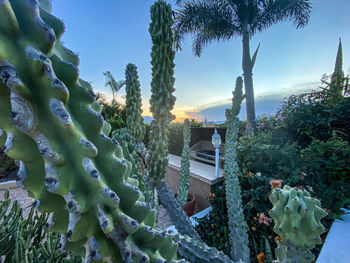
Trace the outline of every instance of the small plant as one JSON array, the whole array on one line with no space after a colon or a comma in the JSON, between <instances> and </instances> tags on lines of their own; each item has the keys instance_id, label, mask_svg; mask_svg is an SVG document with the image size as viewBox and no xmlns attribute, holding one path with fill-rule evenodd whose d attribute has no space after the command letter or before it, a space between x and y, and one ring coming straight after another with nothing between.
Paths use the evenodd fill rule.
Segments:
<instances>
[{"instance_id":1,"label":"small plant","mask_svg":"<svg viewBox=\"0 0 350 263\"><path fill-rule=\"evenodd\" d=\"M9 197L9 191L6 189L4 196L4 200L0 202L0 248L1 262L16 263L37 263L41 262L60 263L78 263L82 262L81 257L71 257L68 252L62 252L59 245L60 243L60 236L58 233L48 232L48 214L43 213L39 214L33 207L25 219L22 214L22 210L16 200L11 205L11 201Z\"/></svg>"}]
</instances>

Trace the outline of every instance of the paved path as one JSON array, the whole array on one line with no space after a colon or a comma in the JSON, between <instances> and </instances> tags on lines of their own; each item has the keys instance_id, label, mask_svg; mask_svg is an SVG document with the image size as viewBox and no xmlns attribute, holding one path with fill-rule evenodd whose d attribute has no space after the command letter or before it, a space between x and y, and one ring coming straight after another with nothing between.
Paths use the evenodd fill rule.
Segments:
<instances>
[{"instance_id":1,"label":"paved path","mask_svg":"<svg viewBox=\"0 0 350 263\"><path fill-rule=\"evenodd\" d=\"M31 208L31 206L34 201L34 199L29 197L28 196L27 192L25 190L18 188L11 188L10 191L10 198L12 201L17 200L23 210L23 214L26 218ZM5 190L0 190L0 200L4 200L4 196Z\"/></svg>"}]
</instances>

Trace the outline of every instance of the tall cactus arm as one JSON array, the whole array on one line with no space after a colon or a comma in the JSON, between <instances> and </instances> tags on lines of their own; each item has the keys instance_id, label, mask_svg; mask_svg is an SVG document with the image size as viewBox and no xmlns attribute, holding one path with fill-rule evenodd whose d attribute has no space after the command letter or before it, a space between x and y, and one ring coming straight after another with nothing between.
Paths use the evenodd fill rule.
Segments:
<instances>
[{"instance_id":1,"label":"tall cactus arm","mask_svg":"<svg viewBox=\"0 0 350 263\"><path fill-rule=\"evenodd\" d=\"M226 117L228 125L226 136L225 153L225 167L224 165L225 178L226 200L228 212L229 225L231 249L231 258L236 261L241 260L246 263L250 262L249 253L247 229L244 217L241 196L241 190L238 178L238 166L236 158L236 152L238 136L239 122L238 115L240 111L242 100L243 102L244 97L242 93L243 83L242 77L238 77L236 83L235 91L233 93L233 99L232 108L226 111Z\"/></svg>"},{"instance_id":2,"label":"tall cactus arm","mask_svg":"<svg viewBox=\"0 0 350 263\"><path fill-rule=\"evenodd\" d=\"M188 119L187 118L184 122L183 136L184 138L184 144L181 157L181 164L178 193L178 199L181 206L181 207L185 207L186 203L187 203L189 184L190 161L190 148L189 146L191 134L190 131L190 124Z\"/></svg>"},{"instance_id":3,"label":"tall cactus arm","mask_svg":"<svg viewBox=\"0 0 350 263\"><path fill-rule=\"evenodd\" d=\"M234 263L230 258L220 251L216 250L215 248L209 247L202 241L192 239L187 236L180 235L176 235L174 238L178 245L178 253L181 257L185 258L191 262L202 263L213 263L211 262L220 263ZM243 261L236 261L241 263Z\"/></svg>"},{"instance_id":4,"label":"tall cactus arm","mask_svg":"<svg viewBox=\"0 0 350 263\"><path fill-rule=\"evenodd\" d=\"M129 63L126 68L125 73L126 95L126 104L125 108L126 112L126 123L127 127L131 134L136 138L138 142L142 142L145 134L145 127L143 121L141 106L142 106L141 94L140 85L138 78L137 68L136 65Z\"/></svg>"},{"instance_id":5,"label":"tall cactus arm","mask_svg":"<svg viewBox=\"0 0 350 263\"><path fill-rule=\"evenodd\" d=\"M171 220L175 225L176 228L180 233L185 234L196 240L201 240L199 235L196 231L192 225L190 220L185 213L178 200L175 198L173 193L164 180L163 180L158 183L157 188L159 196L159 200L161 204L165 207Z\"/></svg>"},{"instance_id":6,"label":"tall cactus arm","mask_svg":"<svg viewBox=\"0 0 350 263\"><path fill-rule=\"evenodd\" d=\"M170 237L153 228L155 221L144 223L152 212L144 200L143 194L139 191L137 180L130 178L131 164L124 159L122 151L117 141L105 136L101 131L105 123L97 109L93 91L88 83L79 79L78 66L79 60L75 54L62 46L59 39L64 29L64 24L49 13L49 7L34 0L0 1L0 17L7 22L0 24L0 127L6 134L5 151L11 158L20 160L19 183L37 200L33 205L40 211L54 213L50 223L52 230L62 233L61 247L85 257L85 262L157 262L176 261L176 245Z\"/></svg>"}]
</instances>

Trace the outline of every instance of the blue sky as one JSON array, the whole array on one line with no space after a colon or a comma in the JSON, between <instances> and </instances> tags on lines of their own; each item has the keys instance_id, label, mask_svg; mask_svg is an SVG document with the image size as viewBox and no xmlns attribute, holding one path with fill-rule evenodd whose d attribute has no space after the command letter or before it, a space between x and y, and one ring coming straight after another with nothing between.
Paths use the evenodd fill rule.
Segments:
<instances>
[{"instance_id":1,"label":"blue sky","mask_svg":"<svg viewBox=\"0 0 350 263\"><path fill-rule=\"evenodd\" d=\"M344 71L350 74L350 36L349 31L350 17L350 0L312 0L313 8L309 24L303 29L297 31L290 21L280 23L253 37L251 43L252 53L259 42L261 45L254 70L254 85L258 114L274 112L282 98L291 94L316 87L321 76L325 73L332 74L339 38L342 37L344 58ZM63 36L63 42L70 49L80 54L81 63L80 68L81 77L91 82L96 90L110 94L109 89L104 87L104 71L110 70L116 79L123 79L126 64L131 62L137 65L141 84L145 115L149 115L148 102L150 97L151 67L150 63L151 41L148 31L150 20L149 9L155 0L105 0L101 1L85 0L53 0L53 14L62 19L66 25L66 32ZM224 120L224 107L229 105L236 77L242 73L241 64L242 48L240 39L233 39L229 41L209 44L200 58L193 56L190 36L185 41L182 51L177 53L175 61L175 95L177 99L174 112L178 118L185 116L193 116L203 120L205 116L210 120ZM167 1L176 9L174 1ZM126 93L121 91L120 97Z\"/></svg>"}]
</instances>

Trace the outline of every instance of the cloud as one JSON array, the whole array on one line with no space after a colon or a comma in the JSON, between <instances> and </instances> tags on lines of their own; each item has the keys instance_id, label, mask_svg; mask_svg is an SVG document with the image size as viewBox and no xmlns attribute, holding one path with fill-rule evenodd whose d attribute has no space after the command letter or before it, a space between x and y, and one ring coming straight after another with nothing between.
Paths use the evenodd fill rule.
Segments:
<instances>
[{"instance_id":1,"label":"cloud","mask_svg":"<svg viewBox=\"0 0 350 263\"><path fill-rule=\"evenodd\" d=\"M320 85L320 82L312 81L308 81L308 82L290 83L287 84L278 91L274 92L273 91L261 93L255 96L255 105L257 118L258 117L265 114L269 115L273 114L277 111L283 100L285 98L293 94L299 94L304 93L316 88ZM209 121L225 121L225 110L231 107L231 98L224 101L215 102L197 107L194 111L190 111L186 112L187 115L192 116L196 116L199 120L204 121L205 118ZM241 111L239 117L241 119L246 119L246 110L245 112L246 105L243 101Z\"/></svg>"}]
</instances>

